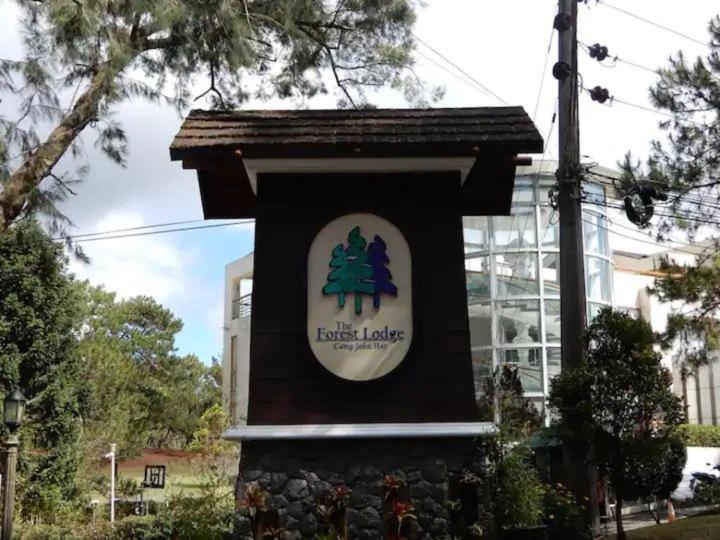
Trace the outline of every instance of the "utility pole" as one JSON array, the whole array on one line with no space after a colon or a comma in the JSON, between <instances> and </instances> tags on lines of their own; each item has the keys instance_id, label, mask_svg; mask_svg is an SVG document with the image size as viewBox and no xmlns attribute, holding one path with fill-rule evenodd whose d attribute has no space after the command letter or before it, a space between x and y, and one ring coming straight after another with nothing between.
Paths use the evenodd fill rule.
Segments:
<instances>
[{"instance_id":1,"label":"utility pole","mask_svg":"<svg viewBox=\"0 0 720 540\"><path fill-rule=\"evenodd\" d=\"M557 174L559 188L558 199L560 230L561 346L561 366L563 371L585 364L586 356L583 339L587 321L584 261L579 133L578 43L577 39L578 5L579 0L560 0L558 13L553 24L559 35L558 61L553 68L553 74L559 82L559 106L558 110L559 134L559 168ZM594 530L598 530L599 524L597 494L593 481L596 475L586 462L584 452L565 447L563 454L564 469L577 500L588 504L587 522Z\"/></svg>"},{"instance_id":2,"label":"utility pole","mask_svg":"<svg viewBox=\"0 0 720 540\"><path fill-rule=\"evenodd\" d=\"M117 446L114 442L110 445L111 451L104 456L110 459L111 466L110 477L110 482L111 486L110 491L110 522L114 524L115 518L115 481L116 459Z\"/></svg>"}]
</instances>

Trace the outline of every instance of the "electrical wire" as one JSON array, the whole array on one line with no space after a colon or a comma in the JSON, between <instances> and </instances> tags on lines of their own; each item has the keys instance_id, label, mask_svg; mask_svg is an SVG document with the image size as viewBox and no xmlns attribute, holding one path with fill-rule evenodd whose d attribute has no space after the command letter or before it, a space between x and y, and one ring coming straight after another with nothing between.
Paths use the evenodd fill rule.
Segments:
<instances>
[{"instance_id":1,"label":"electrical wire","mask_svg":"<svg viewBox=\"0 0 720 540\"><path fill-rule=\"evenodd\" d=\"M439 57L449 64L476 84L490 95L505 105L508 105L508 102L463 69L458 65L421 38L415 34L411 33L412 36L418 41Z\"/></svg>"},{"instance_id":2,"label":"electrical wire","mask_svg":"<svg viewBox=\"0 0 720 540\"><path fill-rule=\"evenodd\" d=\"M597 3L606 7L653 26L693 42L705 46L709 44L679 31L641 16L608 3L604 0L597 0Z\"/></svg>"},{"instance_id":3,"label":"electrical wire","mask_svg":"<svg viewBox=\"0 0 720 540\"><path fill-rule=\"evenodd\" d=\"M653 74L658 74L658 69L653 69L638 63L632 62L625 59L619 56L608 56L608 58L614 61L623 63L641 70L649 72ZM590 53L591 46L583 42L578 40L578 44L582 46L589 55ZM612 68L617 67L614 65L605 65L602 61L598 61L599 64L604 67Z\"/></svg>"},{"instance_id":4,"label":"electrical wire","mask_svg":"<svg viewBox=\"0 0 720 540\"><path fill-rule=\"evenodd\" d=\"M464 83L472 89L477 91L485 96L489 95L486 91L478 86L473 82L469 79L466 78L451 70L439 62L417 49L415 52L433 64L458 80Z\"/></svg>"},{"instance_id":5,"label":"electrical wire","mask_svg":"<svg viewBox=\"0 0 720 540\"><path fill-rule=\"evenodd\" d=\"M74 239L93 236L140 230L162 227L169 226L181 225L204 222L204 219L199 219L195 220L191 220L171 222L127 228L96 232L87 233L83 233L72 235L55 238L52 240Z\"/></svg>"},{"instance_id":6,"label":"electrical wire","mask_svg":"<svg viewBox=\"0 0 720 540\"><path fill-rule=\"evenodd\" d=\"M555 29L551 27L551 31L548 46L546 52L543 69L541 75L538 93L536 101L532 118L533 122L535 122L537 115L542 94L544 86L545 78L549 61L550 54L554 38L555 33Z\"/></svg>"},{"instance_id":7,"label":"electrical wire","mask_svg":"<svg viewBox=\"0 0 720 540\"><path fill-rule=\"evenodd\" d=\"M76 237L71 236L63 237L53 240L60 241L73 240L77 243L91 242L95 241L116 239L137 237L178 232L206 229L233 226L246 224L255 222L255 219L250 219L228 223L212 224L200 226L179 228L168 229L157 231L149 231L145 232L120 235L102 236L75 239ZM102 233L94 233L97 234L104 234Z\"/></svg>"}]
</instances>

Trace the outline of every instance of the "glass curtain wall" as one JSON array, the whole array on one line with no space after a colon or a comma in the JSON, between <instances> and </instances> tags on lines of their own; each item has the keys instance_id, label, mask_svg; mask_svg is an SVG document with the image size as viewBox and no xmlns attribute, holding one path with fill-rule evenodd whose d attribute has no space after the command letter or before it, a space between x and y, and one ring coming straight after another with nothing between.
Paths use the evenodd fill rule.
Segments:
<instances>
[{"instance_id":1,"label":"glass curtain wall","mask_svg":"<svg viewBox=\"0 0 720 540\"><path fill-rule=\"evenodd\" d=\"M512 215L506 216L464 218L464 232L469 318L476 394L484 392L485 381L496 366L509 365L518 369L526 395L542 410L551 379L560 372L559 238L558 215L549 205L548 192L554 181L554 176L534 176L517 177L513 199ZM611 304L611 267L606 220L600 206L589 206L584 212L584 235L586 262L586 280L589 316L595 313L601 306ZM605 198L600 186L592 186L588 198Z\"/></svg>"}]
</instances>

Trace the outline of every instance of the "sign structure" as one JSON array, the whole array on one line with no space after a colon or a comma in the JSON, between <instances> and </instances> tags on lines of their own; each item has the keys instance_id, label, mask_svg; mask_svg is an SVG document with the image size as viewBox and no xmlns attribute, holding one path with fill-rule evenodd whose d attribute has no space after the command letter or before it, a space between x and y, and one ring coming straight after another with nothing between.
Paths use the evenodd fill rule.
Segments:
<instances>
[{"instance_id":1,"label":"sign structure","mask_svg":"<svg viewBox=\"0 0 720 540\"><path fill-rule=\"evenodd\" d=\"M145 470L143 486L147 488L164 489L165 485L166 469L166 465L146 465Z\"/></svg>"},{"instance_id":2,"label":"sign structure","mask_svg":"<svg viewBox=\"0 0 720 540\"><path fill-rule=\"evenodd\" d=\"M344 379L355 381L367 381L382 377L398 366L406 356L412 339L412 293L410 249L402 233L391 222L372 214L350 214L330 222L316 236L311 246L308 258L308 302L307 333L311 348L318 361L332 373Z\"/></svg>"}]
</instances>

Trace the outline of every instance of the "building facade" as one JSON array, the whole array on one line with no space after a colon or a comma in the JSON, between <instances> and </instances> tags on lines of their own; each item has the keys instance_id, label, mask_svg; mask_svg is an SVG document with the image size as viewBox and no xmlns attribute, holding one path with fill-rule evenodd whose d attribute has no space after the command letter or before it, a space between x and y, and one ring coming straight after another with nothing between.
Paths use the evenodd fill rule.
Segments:
<instances>
[{"instance_id":1,"label":"building facade","mask_svg":"<svg viewBox=\"0 0 720 540\"><path fill-rule=\"evenodd\" d=\"M476 393L481 395L487 378L497 366L509 365L518 369L525 393L543 413L552 378L560 373L559 228L557 212L552 207L549 194L554 183L556 164L547 162L541 167L518 167L511 216L464 218L464 240L471 346ZM678 307L661 303L646 291L658 275L655 270L661 256L668 255L681 262L692 263L692 254L663 251L647 254L642 242L626 249L613 233L615 217L607 214L605 184L586 184L583 220L587 306L589 321L602 307L611 306L649 321L655 331L663 331L670 311ZM233 423L243 424L247 410L249 360L250 310L253 262L251 254L226 266L223 397ZM720 421L720 383L720 362L716 361L687 377L682 377L680 352L672 350L664 354L664 363L673 373L675 391L687 401L689 421L693 423L716 424Z\"/></svg>"}]
</instances>

